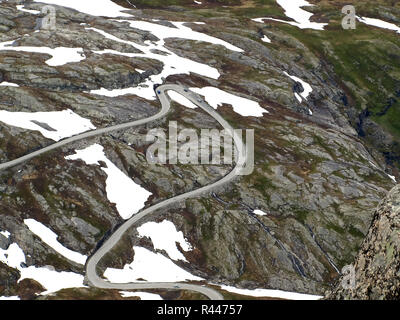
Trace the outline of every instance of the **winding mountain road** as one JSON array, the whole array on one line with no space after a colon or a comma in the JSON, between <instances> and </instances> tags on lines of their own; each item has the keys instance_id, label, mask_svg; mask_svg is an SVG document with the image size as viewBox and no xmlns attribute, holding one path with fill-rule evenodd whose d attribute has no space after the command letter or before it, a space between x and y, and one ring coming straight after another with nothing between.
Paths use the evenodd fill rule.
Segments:
<instances>
[{"instance_id":1,"label":"winding mountain road","mask_svg":"<svg viewBox=\"0 0 400 320\"><path fill-rule=\"evenodd\" d=\"M165 116L171 110L170 101L167 95L167 91L172 90L182 95L216 119L220 124L233 138L236 147L238 151L238 159L236 165L230 173L214 183L192 191L174 197L163 201L141 211L128 220L117 229L87 261L86 266L86 280L90 286L105 289L129 290L160 289L187 290L198 292L205 295L212 300L222 300L223 298L219 292L205 286L183 283L136 282L134 283L112 283L100 277L97 273L96 268L101 259L113 248L127 231L145 217L155 213L159 209L165 208L171 204L202 195L210 193L215 189L230 182L238 176L246 163L246 150L241 136L236 133L226 120L225 120L198 95L178 85L170 84L160 86L155 90L161 104L161 108L160 112L148 118L134 121L102 129L95 130L78 135L61 141L22 157L0 165L0 170L4 170L15 166L47 152L77 141L88 138L145 124L159 119Z\"/></svg>"}]
</instances>

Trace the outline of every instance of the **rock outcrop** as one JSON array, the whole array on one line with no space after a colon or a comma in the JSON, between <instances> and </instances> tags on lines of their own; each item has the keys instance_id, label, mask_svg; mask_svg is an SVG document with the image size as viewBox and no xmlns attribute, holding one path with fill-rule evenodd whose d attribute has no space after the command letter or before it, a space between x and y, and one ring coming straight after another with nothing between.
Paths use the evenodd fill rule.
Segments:
<instances>
[{"instance_id":1,"label":"rock outcrop","mask_svg":"<svg viewBox=\"0 0 400 320\"><path fill-rule=\"evenodd\" d=\"M396 300L400 299L400 185L397 185L381 203L376 211L372 225L357 257L355 263L355 286L352 287L348 286L343 287L342 283L347 283L345 279L348 275L342 277L339 282L338 286L332 291L327 293L327 298L330 299L391 300Z\"/></svg>"}]
</instances>

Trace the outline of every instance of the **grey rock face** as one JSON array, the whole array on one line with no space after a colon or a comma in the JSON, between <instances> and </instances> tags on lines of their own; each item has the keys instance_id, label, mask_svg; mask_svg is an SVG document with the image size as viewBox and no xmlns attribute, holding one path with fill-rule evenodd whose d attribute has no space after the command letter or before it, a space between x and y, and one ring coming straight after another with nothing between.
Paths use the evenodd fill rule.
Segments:
<instances>
[{"instance_id":1,"label":"grey rock face","mask_svg":"<svg viewBox=\"0 0 400 320\"><path fill-rule=\"evenodd\" d=\"M10 243L10 239L7 238L1 234L0 235L0 248L4 250L6 250L9 246L11 242Z\"/></svg>"},{"instance_id":2,"label":"grey rock face","mask_svg":"<svg viewBox=\"0 0 400 320\"><path fill-rule=\"evenodd\" d=\"M336 288L327 293L327 299L343 299L350 300L354 299L371 300L400 300L400 185L397 185L380 204L375 213L373 221L366 238L363 243L354 265L355 269L355 288L344 288L342 283L347 283L348 276L341 278Z\"/></svg>"}]
</instances>

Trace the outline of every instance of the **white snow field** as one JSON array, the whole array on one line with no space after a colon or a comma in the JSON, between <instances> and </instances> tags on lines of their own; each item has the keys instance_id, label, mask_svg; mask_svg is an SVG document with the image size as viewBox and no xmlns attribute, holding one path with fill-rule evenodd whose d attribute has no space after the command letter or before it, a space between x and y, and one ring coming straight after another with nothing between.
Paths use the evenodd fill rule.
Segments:
<instances>
[{"instance_id":1,"label":"white snow field","mask_svg":"<svg viewBox=\"0 0 400 320\"><path fill-rule=\"evenodd\" d=\"M63 6L74 9L83 13L96 16L102 16L115 18L116 17L132 17L129 14L121 12L123 10L128 10L123 7L116 4L110 0L48 0L37 0L34 2L46 3L46 4Z\"/></svg>"},{"instance_id":2,"label":"white snow field","mask_svg":"<svg viewBox=\"0 0 400 320\"><path fill-rule=\"evenodd\" d=\"M248 99L237 96L214 87L204 87L202 88L191 88L189 89L205 97L205 99L209 105L216 109L223 104L228 104L232 105L234 111L239 114L245 117L247 116L262 117L264 113L270 113L261 107L258 102L253 101Z\"/></svg>"},{"instance_id":3,"label":"white snow field","mask_svg":"<svg viewBox=\"0 0 400 320\"><path fill-rule=\"evenodd\" d=\"M268 214L261 210L254 210L254 214L261 216L267 216Z\"/></svg>"},{"instance_id":4,"label":"white snow field","mask_svg":"<svg viewBox=\"0 0 400 320\"><path fill-rule=\"evenodd\" d=\"M180 260L187 261L183 254L178 250L176 243L179 243L181 247L185 252L190 250L193 248L191 246L184 237L182 231L177 231L175 226L171 221L165 220L159 223L153 222L149 222L144 224L137 228L140 237L146 237L151 238L153 243L154 249L165 250L170 258L173 260Z\"/></svg>"},{"instance_id":5,"label":"white snow field","mask_svg":"<svg viewBox=\"0 0 400 320\"><path fill-rule=\"evenodd\" d=\"M134 292L124 291L120 291L120 293L123 298L138 297L142 300L163 300L160 295L151 293L143 292Z\"/></svg>"},{"instance_id":6,"label":"white snow field","mask_svg":"<svg viewBox=\"0 0 400 320\"><path fill-rule=\"evenodd\" d=\"M11 296L9 297L0 297L0 301L12 301L19 300L21 299L17 296Z\"/></svg>"},{"instance_id":7,"label":"white snow field","mask_svg":"<svg viewBox=\"0 0 400 320\"><path fill-rule=\"evenodd\" d=\"M392 23L389 23L379 19L373 18L363 17L359 17L357 16L358 21L359 21L365 24L377 27L391 30L400 33L400 27Z\"/></svg>"},{"instance_id":8,"label":"white snow field","mask_svg":"<svg viewBox=\"0 0 400 320\"><path fill-rule=\"evenodd\" d=\"M231 45L225 41L192 30L184 25L184 22L171 22L176 27L168 27L153 23L143 21L119 20L128 22L132 28L136 28L149 31L156 35L161 40L154 42L147 41L145 46L133 42L120 39L102 30L94 28L86 28L99 33L109 39L130 45L140 50L145 53L123 53L108 49L101 51L96 51L97 54L113 54L131 57L144 57L159 60L164 64L164 68L160 74L151 76L146 82L136 87L123 89L109 90L103 89L89 91L90 93L113 97L128 94L134 94L149 100L155 100L156 96L153 89L153 84L162 83L164 79L173 74L187 74L194 73L217 80L221 76L217 69L201 63L179 56L168 49L164 47L165 39L171 37L204 41L225 46L227 49L239 52L241 49ZM164 52L165 54L154 53L158 51Z\"/></svg>"},{"instance_id":9,"label":"white snow field","mask_svg":"<svg viewBox=\"0 0 400 320\"><path fill-rule=\"evenodd\" d=\"M25 256L23 252L16 243L12 243L6 250L0 248L0 261L12 268L17 269L21 268L21 263L25 262Z\"/></svg>"},{"instance_id":10,"label":"white snow field","mask_svg":"<svg viewBox=\"0 0 400 320\"><path fill-rule=\"evenodd\" d=\"M111 162L105 155L103 147L99 144L95 144L83 150L76 150L76 154L66 157L67 160L83 160L88 165L100 165L99 161L102 161L106 164L107 168L101 168L107 174L106 187L107 196L110 202L115 203L120 216L124 219L129 219L141 209L144 207L146 201L152 194L136 183Z\"/></svg>"},{"instance_id":11,"label":"white snow field","mask_svg":"<svg viewBox=\"0 0 400 320\"><path fill-rule=\"evenodd\" d=\"M9 233L11 232L5 231L0 231L0 234L7 238L8 239L11 234Z\"/></svg>"},{"instance_id":12,"label":"white snow field","mask_svg":"<svg viewBox=\"0 0 400 320\"><path fill-rule=\"evenodd\" d=\"M265 34L261 40L262 40L262 41L267 43L271 43L271 41Z\"/></svg>"},{"instance_id":13,"label":"white snow field","mask_svg":"<svg viewBox=\"0 0 400 320\"><path fill-rule=\"evenodd\" d=\"M0 43L0 51L19 51L37 53L43 53L48 54L53 57L45 61L48 66L60 66L64 65L68 63L83 61L86 57L84 56L82 48L75 48L59 47L55 48L43 47L19 46L13 46L15 40Z\"/></svg>"},{"instance_id":14,"label":"white snow field","mask_svg":"<svg viewBox=\"0 0 400 320\"><path fill-rule=\"evenodd\" d=\"M71 110L67 109L62 111L42 112L35 112L31 113L27 112L12 112L4 110L0 110L0 121L9 125L25 129L38 131L45 137L57 141L64 139L89 130L96 129L96 127L92 124L90 120L81 117ZM37 124L34 121L45 124L51 128L44 127Z\"/></svg>"},{"instance_id":15,"label":"white snow field","mask_svg":"<svg viewBox=\"0 0 400 320\"><path fill-rule=\"evenodd\" d=\"M34 14L39 14L40 12L39 10L35 10L27 9L24 8L24 5L18 5L16 6L18 10L29 13Z\"/></svg>"},{"instance_id":16,"label":"white snow field","mask_svg":"<svg viewBox=\"0 0 400 320\"><path fill-rule=\"evenodd\" d=\"M72 261L82 265L86 264L87 256L81 254L77 252L71 250L65 247L57 240L58 236L50 229L41 223L33 219L25 219L24 222L32 232L36 235L45 243L52 248L57 252L66 258Z\"/></svg>"},{"instance_id":17,"label":"white snow field","mask_svg":"<svg viewBox=\"0 0 400 320\"><path fill-rule=\"evenodd\" d=\"M243 52L243 50L221 39L199 32L195 31L188 27L186 22L171 22L171 27L145 21L123 20L117 20L123 22L128 22L132 28L136 28L152 32L160 40L156 42L146 41L146 45L142 45L132 42L120 39L102 30L94 28L88 28L86 29L100 33L107 38L116 41L130 45L142 51L144 53L123 53L108 49L100 51L96 51L97 54L112 54L121 55L129 57L142 57L159 60L164 64L163 70L160 74L151 76L146 82L134 88L130 88L111 90L107 90L103 88L96 90L92 90L91 93L112 97L128 94L134 94L147 99L152 100L156 99L153 89L153 84L158 83L162 83L164 79L170 75L177 74L187 74L194 73L214 79L218 79L220 75L218 70L205 64L196 62L187 58L181 57L169 50L164 46L166 38L178 38L211 43L223 46L227 49L237 52ZM45 3L69 7L85 13L99 16L116 17L132 17L128 14L122 13L123 8L108 0L87 1L75 0L54 0L50 1L39 1ZM44 47L8 47L8 45L12 45L13 41L0 44L0 50L14 50L47 53L53 57L45 62L49 65L54 66L62 65L71 62L76 62L85 59L81 48L57 48L53 49ZM161 51L166 54L160 54L156 51ZM197 24L201 24L201 22L191 22Z\"/></svg>"},{"instance_id":18,"label":"white snow field","mask_svg":"<svg viewBox=\"0 0 400 320\"><path fill-rule=\"evenodd\" d=\"M284 72L284 74L292 79L297 82L300 82L302 85L304 89L305 90L301 93L300 94L296 93L295 94L296 97L299 102L302 102L302 97L305 101L313 90L310 84L295 76L290 75L286 72Z\"/></svg>"},{"instance_id":19,"label":"white snow field","mask_svg":"<svg viewBox=\"0 0 400 320\"><path fill-rule=\"evenodd\" d=\"M46 290L46 291L41 294L44 295L56 292L62 289L69 288L84 287L83 283L84 277L79 274L71 272L57 272L51 267L37 267L33 266L27 267L23 267L23 264L26 263L25 255L22 249L18 245L17 243L12 243L7 250L0 249L0 261L12 268L19 270L21 274L19 281L26 279L32 279L40 283ZM11 299L15 297L7 297Z\"/></svg>"},{"instance_id":20,"label":"white snow field","mask_svg":"<svg viewBox=\"0 0 400 320\"><path fill-rule=\"evenodd\" d=\"M241 289L229 286L222 285L221 288L222 289L230 292L248 296L257 297L263 297L278 298L290 300L318 300L324 298L321 296L313 295L290 292L280 290L264 289L256 289L252 290L248 289Z\"/></svg>"},{"instance_id":21,"label":"white snow field","mask_svg":"<svg viewBox=\"0 0 400 320\"><path fill-rule=\"evenodd\" d=\"M11 87L19 87L19 85L17 84L4 81L0 83L0 86Z\"/></svg>"},{"instance_id":22,"label":"white snow field","mask_svg":"<svg viewBox=\"0 0 400 320\"><path fill-rule=\"evenodd\" d=\"M141 280L152 282L177 282L189 280L198 281L205 280L189 273L176 265L170 260L160 253L154 253L142 247L133 247L135 253L134 257L134 261L130 264L125 265L123 269L106 268L104 275L111 283L116 283L144 282Z\"/></svg>"},{"instance_id":23,"label":"white snow field","mask_svg":"<svg viewBox=\"0 0 400 320\"><path fill-rule=\"evenodd\" d=\"M238 52L243 52L243 50L225 41L203 33L195 31L185 25L186 22L169 22L176 28L148 22L144 21L129 21L131 27L143 30L149 31L158 38L162 40L169 38L178 38L199 41L201 41L223 46L227 49ZM194 23L197 24L204 24L202 23Z\"/></svg>"},{"instance_id":24,"label":"white snow field","mask_svg":"<svg viewBox=\"0 0 400 320\"><path fill-rule=\"evenodd\" d=\"M302 29L306 29L323 30L327 23L323 23L311 22L310 19L314 14L302 9L303 6L314 6L307 1L303 0L276 0L279 5L285 10L285 15L295 21L289 21L267 17L251 19L256 22L264 23L264 20L271 20L275 21L289 24L297 27Z\"/></svg>"}]
</instances>

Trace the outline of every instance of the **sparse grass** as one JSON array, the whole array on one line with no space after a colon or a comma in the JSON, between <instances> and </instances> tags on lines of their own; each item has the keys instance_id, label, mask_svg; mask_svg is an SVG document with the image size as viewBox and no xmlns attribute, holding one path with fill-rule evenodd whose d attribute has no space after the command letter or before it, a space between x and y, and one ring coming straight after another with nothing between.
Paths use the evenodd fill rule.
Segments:
<instances>
[{"instance_id":1,"label":"sparse grass","mask_svg":"<svg viewBox=\"0 0 400 320\"><path fill-rule=\"evenodd\" d=\"M393 134L396 138L400 140L400 104L397 97L400 86L400 77L398 72L400 55L398 48L398 37L396 33L381 29L370 27L358 22L356 30L343 30L339 23L332 22L323 32L301 30L295 27L283 25L276 25L276 27L293 36L299 40L310 49L313 53L333 66L337 80L342 86L347 88L347 92L351 94L351 98L354 102L354 106L360 110L367 108L370 112L373 120L379 123L384 129ZM389 98L393 98L397 100L388 111L384 114ZM346 83L352 83L354 87L349 87Z\"/></svg>"},{"instance_id":2,"label":"sparse grass","mask_svg":"<svg viewBox=\"0 0 400 320\"><path fill-rule=\"evenodd\" d=\"M268 192L268 191L275 190L276 188L273 183L270 179L264 176L258 176L255 178L254 187L257 190L264 196L265 196L268 200L270 196Z\"/></svg>"},{"instance_id":3,"label":"sparse grass","mask_svg":"<svg viewBox=\"0 0 400 320\"><path fill-rule=\"evenodd\" d=\"M332 230L340 234L340 235L344 235L346 234L346 230L339 226L332 223L328 223L326 227L328 230Z\"/></svg>"},{"instance_id":4,"label":"sparse grass","mask_svg":"<svg viewBox=\"0 0 400 320\"><path fill-rule=\"evenodd\" d=\"M354 227L355 226L350 225L349 228L349 232L352 236L363 239L365 236L361 231Z\"/></svg>"}]
</instances>

